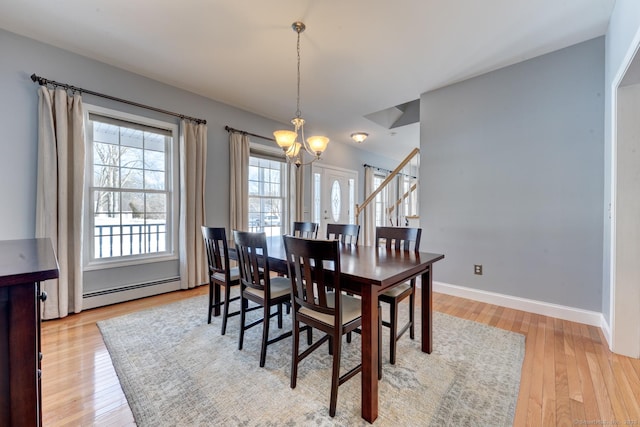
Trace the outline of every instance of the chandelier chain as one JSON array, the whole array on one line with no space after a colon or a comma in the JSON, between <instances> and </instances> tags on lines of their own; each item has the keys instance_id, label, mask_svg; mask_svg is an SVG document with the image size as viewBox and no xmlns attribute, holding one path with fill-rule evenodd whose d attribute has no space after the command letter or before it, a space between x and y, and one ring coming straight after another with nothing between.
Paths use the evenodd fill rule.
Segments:
<instances>
[{"instance_id":1,"label":"chandelier chain","mask_svg":"<svg viewBox=\"0 0 640 427\"><path fill-rule=\"evenodd\" d=\"M296 117L299 118L301 117L300 102L300 87L301 83L300 82L301 78L300 67L301 58L300 51L300 32L298 29L297 34L297 102Z\"/></svg>"}]
</instances>

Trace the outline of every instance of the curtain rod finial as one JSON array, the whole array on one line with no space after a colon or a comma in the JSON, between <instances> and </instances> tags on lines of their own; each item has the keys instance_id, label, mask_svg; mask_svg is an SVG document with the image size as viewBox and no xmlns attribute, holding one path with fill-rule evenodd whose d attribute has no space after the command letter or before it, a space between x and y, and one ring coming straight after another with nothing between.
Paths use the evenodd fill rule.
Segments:
<instances>
[{"instance_id":1,"label":"curtain rod finial","mask_svg":"<svg viewBox=\"0 0 640 427\"><path fill-rule=\"evenodd\" d=\"M40 84L38 85L42 85L46 84L46 80L39 76L38 76L34 73L30 76L30 79L34 82Z\"/></svg>"}]
</instances>

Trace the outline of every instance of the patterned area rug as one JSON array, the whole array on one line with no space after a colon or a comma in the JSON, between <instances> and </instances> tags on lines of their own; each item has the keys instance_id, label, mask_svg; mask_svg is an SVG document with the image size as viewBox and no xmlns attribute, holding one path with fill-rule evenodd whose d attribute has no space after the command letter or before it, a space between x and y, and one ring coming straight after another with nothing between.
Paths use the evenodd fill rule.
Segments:
<instances>
[{"instance_id":1,"label":"patterned area rug","mask_svg":"<svg viewBox=\"0 0 640 427\"><path fill-rule=\"evenodd\" d=\"M322 347L301 363L296 389L289 387L291 340L285 339L268 347L265 369L259 367L260 326L245 333L244 350L237 350L239 317L229 319L226 336L220 336L221 319L217 317L210 325L206 323L206 297L195 297L175 303L103 321L98 324L138 426L221 426L370 425L360 417L360 374L339 387L336 418L328 416L331 364L331 357ZM383 377L379 385L379 416L374 426L512 426L524 354L525 336L435 312L434 317L434 353L421 353L419 338L412 342L407 335L399 339L396 366L388 364L388 328L383 328ZM360 356L360 337L355 335L351 344L343 342L342 373L356 365ZM278 334L274 318L270 336ZM290 328L290 317L285 315L284 328ZM307 342L302 336L301 347Z\"/></svg>"}]
</instances>

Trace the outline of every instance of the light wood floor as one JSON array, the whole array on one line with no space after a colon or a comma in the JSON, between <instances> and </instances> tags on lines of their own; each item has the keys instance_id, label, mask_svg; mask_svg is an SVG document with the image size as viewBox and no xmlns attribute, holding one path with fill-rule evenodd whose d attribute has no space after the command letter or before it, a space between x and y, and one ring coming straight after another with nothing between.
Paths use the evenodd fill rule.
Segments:
<instances>
[{"instance_id":1,"label":"light wood floor","mask_svg":"<svg viewBox=\"0 0 640 427\"><path fill-rule=\"evenodd\" d=\"M640 425L640 360L623 357L611 353L599 328L440 294L434 294L434 306L437 311L524 334L526 338L526 350L514 426ZM58 320L44 322L42 326L43 370L43 426L119 426L136 425L119 383L96 323L100 320L206 293L206 286L188 291L181 291L107 307L90 310ZM203 306L203 317L207 310Z\"/></svg>"}]
</instances>

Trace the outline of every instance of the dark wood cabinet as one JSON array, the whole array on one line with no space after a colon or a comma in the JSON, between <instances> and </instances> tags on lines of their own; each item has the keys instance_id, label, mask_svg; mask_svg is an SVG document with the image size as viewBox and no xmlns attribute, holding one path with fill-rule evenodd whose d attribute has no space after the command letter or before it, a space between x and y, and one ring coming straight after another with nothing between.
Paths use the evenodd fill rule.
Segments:
<instances>
[{"instance_id":1,"label":"dark wood cabinet","mask_svg":"<svg viewBox=\"0 0 640 427\"><path fill-rule=\"evenodd\" d=\"M0 426L41 426L40 360L42 356L40 346L40 303L47 295L40 291L40 281L57 278L59 273L57 262L50 239L0 240Z\"/></svg>"}]
</instances>

